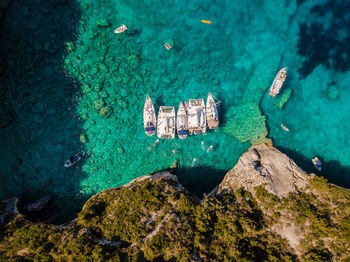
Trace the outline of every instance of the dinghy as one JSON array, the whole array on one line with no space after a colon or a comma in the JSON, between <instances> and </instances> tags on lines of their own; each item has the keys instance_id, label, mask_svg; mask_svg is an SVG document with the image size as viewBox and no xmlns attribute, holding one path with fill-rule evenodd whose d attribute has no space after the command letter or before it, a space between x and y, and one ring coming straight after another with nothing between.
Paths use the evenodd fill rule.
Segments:
<instances>
[{"instance_id":1,"label":"dinghy","mask_svg":"<svg viewBox=\"0 0 350 262\"><path fill-rule=\"evenodd\" d=\"M175 136L175 109L174 107L166 106L161 106L159 110L157 124L157 134L158 138L167 139L173 139Z\"/></svg>"},{"instance_id":2,"label":"dinghy","mask_svg":"<svg viewBox=\"0 0 350 262\"><path fill-rule=\"evenodd\" d=\"M285 80L287 75L286 76L287 67L284 67L278 72L270 88L269 96L275 97L278 93L279 94L281 88Z\"/></svg>"},{"instance_id":3,"label":"dinghy","mask_svg":"<svg viewBox=\"0 0 350 262\"><path fill-rule=\"evenodd\" d=\"M78 162L82 159L83 155L82 153L78 153L74 155L69 158L64 164L65 167L70 167L77 163Z\"/></svg>"},{"instance_id":4,"label":"dinghy","mask_svg":"<svg viewBox=\"0 0 350 262\"><path fill-rule=\"evenodd\" d=\"M312 161L314 165L317 170L321 171L322 165L321 161L316 157L315 156L312 160Z\"/></svg>"},{"instance_id":5,"label":"dinghy","mask_svg":"<svg viewBox=\"0 0 350 262\"><path fill-rule=\"evenodd\" d=\"M209 92L207 99L206 106L206 113L207 121L209 129L217 129L219 124L219 118L218 113L217 106L211 93Z\"/></svg>"},{"instance_id":6,"label":"dinghy","mask_svg":"<svg viewBox=\"0 0 350 262\"><path fill-rule=\"evenodd\" d=\"M188 133L188 120L187 113L184 106L182 102L180 102L180 103L177 114L177 133L180 139L184 139L187 137Z\"/></svg>"},{"instance_id":7,"label":"dinghy","mask_svg":"<svg viewBox=\"0 0 350 262\"><path fill-rule=\"evenodd\" d=\"M124 25L122 25L116 29L115 29L114 33L117 33L118 34L123 32L127 30L127 26L123 24Z\"/></svg>"},{"instance_id":8,"label":"dinghy","mask_svg":"<svg viewBox=\"0 0 350 262\"><path fill-rule=\"evenodd\" d=\"M144 103L143 119L145 132L148 136L152 136L155 134L156 124L156 116L153 104L151 99L149 95L147 93L145 104Z\"/></svg>"},{"instance_id":9,"label":"dinghy","mask_svg":"<svg viewBox=\"0 0 350 262\"><path fill-rule=\"evenodd\" d=\"M205 134L206 132L206 117L204 99L190 99L188 104L187 107L188 117L188 121L189 135L196 134L196 135L201 134Z\"/></svg>"}]
</instances>

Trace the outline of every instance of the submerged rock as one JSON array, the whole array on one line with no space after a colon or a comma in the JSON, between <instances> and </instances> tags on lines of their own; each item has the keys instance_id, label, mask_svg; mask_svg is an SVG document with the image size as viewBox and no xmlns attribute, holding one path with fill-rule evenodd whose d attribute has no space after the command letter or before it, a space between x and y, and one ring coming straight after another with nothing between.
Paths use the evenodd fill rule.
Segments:
<instances>
[{"instance_id":1,"label":"submerged rock","mask_svg":"<svg viewBox=\"0 0 350 262\"><path fill-rule=\"evenodd\" d=\"M111 116L113 109L109 107L102 107L99 111L99 115L102 117L107 118Z\"/></svg>"},{"instance_id":2,"label":"submerged rock","mask_svg":"<svg viewBox=\"0 0 350 262\"><path fill-rule=\"evenodd\" d=\"M29 204L24 207L24 211L27 212L37 212L43 210L52 199L52 196L50 195L46 195L33 203Z\"/></svg>"},{"instance_id":3,"label":"submerged rock","mask_svg":"<svg viewBox=\"0 0 350 262\"><path fill-rule=\"evenodd\" d=\"M290 98L292 94L293 90L292 88L290 88L286 89L280 96L279 95L276 102L275 105L279 110L282 110L283 108Z\"/></svg>"},{"instance_id":4,"label":"submerged rock","mask_svg":"<svg viewBox=\"0 0 350 262\"><path fill-rule=\"evenodd\" d=\"M328 94L327 94L329 99L334 99L338 98L340 93L339 89L335 86L330 86L328 89Z\"/></svg>"},{"instance_id":5,"label":"submerged rock","mask_svg":"<svg viewBox=\"0 0 350 262\"><path fill-rule=\"evenodd\" d=\"M99 19L96 21L96 25L100 27L108 27L109 25L109 21L106 19Z\"/></svg>"},{"instance_id":6,"label":"submerged rock","mask_svg":"<svg viewBox=\"0 0 350 262\"><path fill-rule=\"evenodd\" d=\"M80 141L84 144L88 142L88 138L86 134L84 133L80 135Z\"/></svg>"}]
</instances>

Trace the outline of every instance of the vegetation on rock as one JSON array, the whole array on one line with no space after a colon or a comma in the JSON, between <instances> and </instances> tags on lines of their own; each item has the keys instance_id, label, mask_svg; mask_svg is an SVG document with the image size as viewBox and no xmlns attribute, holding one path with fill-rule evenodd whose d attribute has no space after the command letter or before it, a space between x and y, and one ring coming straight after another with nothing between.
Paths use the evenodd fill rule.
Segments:
<instances>
[{"instance_id":1,"label":"vegetation on rock","mask_svg":"<svg viewBox=\"0 0 350 262\"><path fill-rule=\"evenodd\" d=\"M285 198L278 198L270 193L262 186L256 187L253 194L241 188L229 193L206 197L200 202L174 181L168 178L139 180L123 187L106 190L96 195L86 202L76 221L63 227L31 223L20 215L6 225L1 233L0 252L0 260L49 261L53 260L64 261L148 261L157 260L188 261L201 259L207 261L320 261L350 259L350 191L330 184L323 178L315 177L310 180L310 185L305 190L291 193ZM294 229L300 238L296 243L280 230L282 224Z\"/></svg>"}]
</instances>

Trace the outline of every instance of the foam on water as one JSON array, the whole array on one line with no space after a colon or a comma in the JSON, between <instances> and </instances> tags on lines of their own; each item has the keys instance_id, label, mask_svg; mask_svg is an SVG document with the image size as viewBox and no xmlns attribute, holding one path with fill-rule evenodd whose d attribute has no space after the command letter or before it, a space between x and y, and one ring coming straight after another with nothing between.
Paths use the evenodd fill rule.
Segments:
<instances>
[{"instance_id":1,"label":"foam on water","mask_svg":"<svg viewBox=\"0 0 350 262\"><path fill-rule=\"evenodd\" d=\"M25 15L21 29L27 26L33 40L37 34L37 20L50 17L47 28L37 40L45 50L45 55L22 80L13 81L10 72L6 72L1 84L19 92L19 96L12 91L7 92L7 98L13 102L14 111L24 120L0 130L2 136L11 137L2 141L1 164L3 168L1 193L3 197L36 189L55 194L57 207L63 207L68 199L75 212L84 199L101 190L125 184L136 177L167 168L176 161L180 167L178 174L183 183L198 194L210 191L222 178L226 171L233 167L242 153L253 143L264 141L267 134L279 148L293 156L309 171L314 171L310 159L316 154L325 162L323 175L344 186L349 186L349 154L347 150L349 123L348 84L350 75L346 61L350 53L343 43L350 34L349 30L337 20L347 16L340 11L347 6L339 1L247 1L159 1L119 0L101 1L79 0L73 8L67 1L38 1L36 19ZM147 137L143 130L142 113L145 96L149 93L156 106L165 105L178 107L179 102L194 98L206 98L209 90L220 100L220 127L217 132L208 131L207 135L189 137L185 140L162 140L153 147L156 137ZM288 66L288 76L283 89L293 88L292 96L280 111L276 106L276 100L268 96L268 90L277 71L284 66ZM20 1L11 7L3 30L14 31L17 13L23 16L23 8L33 9L24 1ZM63 168L64 159L81 150L88 152L85 161L71 169ZM15 135L26 129L33 130L16 144ZM128 30L120 35L112 32L122 24L127 24ZM59 16L66 17L66 31L59 27ZM287 133L280 128L281 122L291 130ZM174 48L168 51L164 46L166 41ZM211 20L213 24L202 24L201 19ZM61 217L73 217L74 213L64 213ZM61 4L55 12L50 11L54 6ZM48 40L55 52L45 45ZM33 115L29 108L36 103ZM207 149L211 144L214 150L207 153ZM332 51L332 39L337 39ZM57 70L59 61L63 70ZM54 94L50 86L56 86ZM197 175L190 175L193 169ZM205 149L200 146L203 140Z\"/></svg>"}]
</instances>

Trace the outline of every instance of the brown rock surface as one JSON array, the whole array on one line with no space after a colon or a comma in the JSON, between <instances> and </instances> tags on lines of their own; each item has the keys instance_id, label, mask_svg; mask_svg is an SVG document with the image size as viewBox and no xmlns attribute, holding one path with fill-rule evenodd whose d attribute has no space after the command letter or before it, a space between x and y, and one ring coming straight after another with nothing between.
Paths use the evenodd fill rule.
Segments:
<instances>
[{"instance_id":1,"label":"brown rock surface","mask_svg":"<svg viewBox=\"0 0 350 262\"><path fill-rule=\"evenodd\" d=\"M247 152L243 154L234 168L227 173L224 179L218 188L216 193L218 194L242 187L254 194L255 190L252 190L256 187L262 185L271 193L280 198L285 197L291 192L306 186L310 177L307 173L297 166L295 162L286 155L282 153L274 147L270 147L264 144L251 147Z\"/></svg>"}]
</instances>

